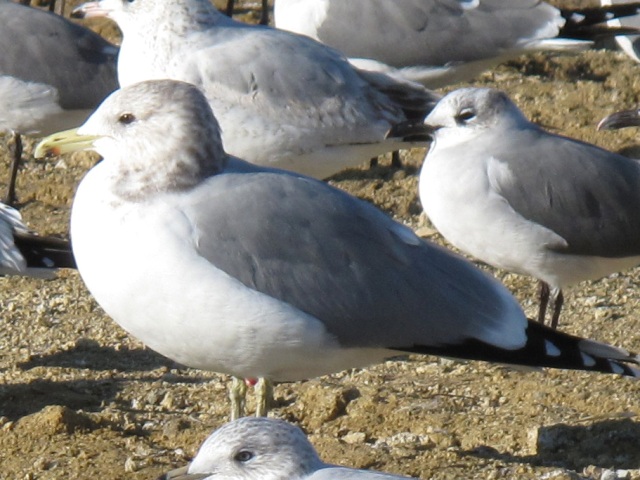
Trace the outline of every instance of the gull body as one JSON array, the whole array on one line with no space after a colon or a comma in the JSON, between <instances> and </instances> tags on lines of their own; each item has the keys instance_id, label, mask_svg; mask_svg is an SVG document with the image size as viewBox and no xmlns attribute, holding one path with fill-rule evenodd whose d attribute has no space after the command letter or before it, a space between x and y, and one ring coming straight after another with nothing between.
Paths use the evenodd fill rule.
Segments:
<instances>
[{"instance_id":1,"label":"gull body","mask_svg":"<svg viewBox=\"0 0 640 480\"><path fill-rule=\"evenodd\" d=\"M382 154L413 145L384 139L391 126L408 118L426 114L438 97L420 86L394 80L384 75L358 71L338 52L308 38L263 26L250 25L235 21L219 12L208 0L179 0L168 2L157 0L102 0L83 4L76 9L76 15L109 17L117 23L124 34L117 68L121 87L145 80L169 78L189 82L201 88L220 121L225 150L253 163L292 170L319 178L324 178L343 169Z\"/></svg>"},{"instance_id":2,"label":"gull body","mask_svg":"<svg viewBox=\"0 0 640 480\"><path fill-rule=\"evenodd\" d=\"M366 470L356 469L324 463L300 428L281 420L265 418L253 418L247 417L225 424L210 435L201 446L190 465L167 473L157 480L202 480L220 478L231 480L247 480L257 478L265 480L397 480L410 478Z\"/></svg>"},{"instance_id":3,"label":"gull body","mask_svg":"<svg viewBox=\"0 0 640 480\"><path fill-rule=\"evenodd\" d=\"M155 350L183 364L245 378L264 378L275 381L294 381L377 362L401 352L428 353L528 365L584 369L638 376L640 371L624 363L638 363L636 355L602 344L564 335L527 320L517 302L502 285L460 257L424 241L374 207L320 181L289 172L259 167L224 154L216 120L200 91L190 84L166 80L138 83L113 93L78 131L51 136L39 145L37 155L93 148L105 158L83 178L74 199L71 221L73 248L81 276L103 309L128 331Z\"/></svg>"},{"instance_id":4,"label":"gull body","mask_svg":"<svg viewBox=\"0 0 640 480\"><path fill-rule=\"evenodd\" d=\"M468 88L455 91L447 95L424 121L423 130L433 135L434 142L425 159L420 176L420 197L424 210L434 225L448 241L463 251L498 268L536 277L557 293L564 287L585 280L596 279L640 264L640 163L592 145L547 132L529 121L504 93L496 90ZM557 306L552 323L557 323L560 310Z\"/></svg>"},{"instance_id":5,"label":"gull body","mask_svg":"<svg viewBox=\"0 0 640 480\"><path fill-rule=\"evenodd\" d=\"M502 62L528 52L549 50L554 51L579 51L592 47L592 38L606 33L606 29L593 27L592 22L599 23L616 15L598 15L596 11L562 11L544 2L533 0L510 0L504 1L482 0L276 0L274 10L275 26L280 28L309 36L345 53L356 67L381 72L420 83L432 89L468 80Z\"/></svg>"}]
</instances>

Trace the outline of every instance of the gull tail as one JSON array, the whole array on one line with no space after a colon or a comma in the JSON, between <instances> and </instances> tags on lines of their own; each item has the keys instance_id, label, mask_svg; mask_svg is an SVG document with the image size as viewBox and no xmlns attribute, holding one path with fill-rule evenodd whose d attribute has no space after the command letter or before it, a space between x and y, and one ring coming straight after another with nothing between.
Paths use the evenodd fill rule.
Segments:
<instances>
[{"instance_id":1,"label":"gull tail","mask_svg":"<svg viewBox=\"0 0 640 480\"><path fill-rule=\"evenodd\" d=\"M76 263L72 253L71 246L69 241L53 237L43 237L32 233L16 232L14 240L16 246L24 258L26 262L27 269L56 269L60 268L77 269Z\"/></svg>"},{"instance_id":2,"label":"gull tail","mask_svg":"<svg viewBox=\"0 0 640 480\"><path fill-rule=\"evenodd\" d=\"M640 13L640 2L633 3L580 9L561 9L561 15L565 20L565 24L560 30L558 37L569 39L582 40L593 40L620 35L640 34L640 30L632 27L610 26L605 23L611 20L624 17L636 15Z\"/></svg>"},{"instance_id":3,"label":"gull tail","mask_svg":"<svg viewBox=\"0 0 640 480\"><path fill-rule=\"evenodd\" d=\"M77 268L71 249L70 243L68 241L52 237L42 237L30 232L23 223L18 211L4 204L0 204L0 275L20 275L45 278L51 278L57 268Z\"/></svg>"},{"instance_id":4,"label":"gull tail","mask_svg":"<svg viewBox=\"0 0 640 480\"><path fill-rule=\"evenodd\" d=\"M470 340L462 344L437 346L418 346L397 349L405 352L429 354L471 360L477 360L533 367L543 367L563 369L592 371L617 374L632 377L640 377L640 356L620 348L570 335L557 331L533 321L529 321L526 332L527 336L526 344L518 349L510 350L475 340Z\"/></svg>"},{"instance_id":5,"label":"gull tail","mask_svg":"<svg viewBox=\"0 0 640 480\"><path fill-rule=\"evenodd\" d=\"M380 91L392 100L394 105L401 109L408 120L421 121L427 116L441 98L441 95L428 89L420 84L404 79L392 77L383 73L363 70L359 70L359 74Z\"/></svg>"}]
</instances>

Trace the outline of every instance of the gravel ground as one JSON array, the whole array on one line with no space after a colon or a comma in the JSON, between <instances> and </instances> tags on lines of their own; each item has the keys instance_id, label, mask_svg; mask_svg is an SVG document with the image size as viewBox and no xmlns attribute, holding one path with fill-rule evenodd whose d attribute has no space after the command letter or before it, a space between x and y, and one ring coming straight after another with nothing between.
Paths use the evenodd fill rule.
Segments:
<instances>
[{"instance_id":1,"label":"gravel ground","mask_svg":"<svg viewBox=\"0 0 640 480\"><path fill-rule=\"evenodd\" d=\"M519 371L477 362L461 363L429 357L410 356L360 370L354 370L304 382L276 386L276 406L271 415L300 424L326 461L424 478L597 479L640 478L640 383L615 376L559 371ZM227 420L226 376L184 368L145 348L108 318L87 292L76 272L64 272L54 281L0 278L0 307L3 325L0 336L0 479L153 479L163 471L186 463L209 432ZM478 78L474 85L492 85L507 91L529 117L552 130L633 155L637 148L636 131L596 132L594 125L603 115L638 103L638 66L619 52L599 49L579 56L534 55L514 61ZM640 351L638 295L638 269L569 289L561 326L562 330ZM24 219L41 233L65 235L74 186L96 158L78 154L50 161L27 161L19 179L18 190ZM417 202L417 173L424 151L412 151L404 155L405 168L396 170L386 167L352 169L336 176L331 183L380 206L396 218L416 228L428 227ZM519 298L530 317L536 316L535 283L530 279L493 270ZM116 31L111 25L93 21L93 26L113 39ZM6 180L8 157L0 160L0 179ZM258 16L248 3L240 4L251 19Z\"/></svg>"}]
</instances>

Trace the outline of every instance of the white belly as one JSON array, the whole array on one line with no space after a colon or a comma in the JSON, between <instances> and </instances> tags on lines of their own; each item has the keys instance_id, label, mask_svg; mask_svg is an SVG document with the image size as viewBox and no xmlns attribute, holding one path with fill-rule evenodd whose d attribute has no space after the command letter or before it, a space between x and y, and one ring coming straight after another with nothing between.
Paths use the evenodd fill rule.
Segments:
<instances>
[{"instance_id":1,"label":"white belly","mask_svg":"<svg viewBox=\"0 0 640 480\"><path fill-rule=\"evenodd\" d=\"M243 377L266 377L275 380L298 380L379 361L390 354L384 349L342 349L320 321L285 303L246 287L197 255L190 238L191 225L184 216L171 211L162 201L153 205L127 204L112 208L100 190L99 165L90 172L80 186L73 205L71 231L74 251L80 272L88 288L107 313L126 330L156 351L185 365Z\"/></svg>"},{"instance_id":2,"label":"white belly","mask_svg":"<svg viewBox=\"0 0 640 480\"><path fill-rule=\"evenodd\" d=\"M464 252L493 266L509 271L533 276L559 288L585 280L594 279L640 264L640 257L608 258L564 254L553 248L563 244L564 240L549 229L527 220L512 209L505 199L492 189L487 174L488 163L493 159L482 161L476 158L463 159L454 165L444 149L436 155L429 154L423 166L420 179L420 196L425 212L434 225L449 242Z\"/></svg>"}]
</instances>

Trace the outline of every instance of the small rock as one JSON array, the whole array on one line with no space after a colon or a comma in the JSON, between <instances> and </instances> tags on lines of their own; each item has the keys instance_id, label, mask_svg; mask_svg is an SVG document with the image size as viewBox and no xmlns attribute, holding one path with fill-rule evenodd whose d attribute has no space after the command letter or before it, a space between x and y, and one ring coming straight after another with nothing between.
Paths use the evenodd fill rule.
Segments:
<instances>
[{"instance_id":1,"label":"small rock","mask_svg":"<svg viewBox=\"0 0 640 480\"><path fill-rule=\"evenodd\" d=\"M348 444L361 444L365 442L366 440L366 434L362 432L350 432L341 437L341 440Z\"/></svg>"},{"instance_id":2,"label":"small rock","mask_svg":"<svg viewBox=\"0 0 640 480\"><path fill-rule=\"evenodd\" d=\"M124 467L125 472L128 473L132 473L136 472L139 468L138 464L137 463L132 457L128 457L125 462Z\"/></svg>"},{"instance_id":3,"label":"small rock","mask_svg":"<svg viewBox=\"0 0 640 480\"><path fill-rule=\"evenodd\" d=\"M433 228L427 226L423 226L415 230L415 234L420 237L423 238L427 238L436 235L438 231Z\"/></svg>"},{"instance_id":4,"label":"small rock","mask_svg":"<svg viewBox=\"0 0 640 480\"><path fill-rule=\"evenodd\" d=\"M16 424L16 428L25 429L33 432L37 432L41 435L52 435L61 433L65 433L69 434L78 431L89 431L95 428L95 424L89 416L83 412L77 412L67 407L53 405L43 408L40 412L21 418Z\"/></svg>"}]
</instances>

